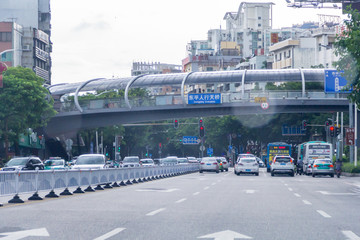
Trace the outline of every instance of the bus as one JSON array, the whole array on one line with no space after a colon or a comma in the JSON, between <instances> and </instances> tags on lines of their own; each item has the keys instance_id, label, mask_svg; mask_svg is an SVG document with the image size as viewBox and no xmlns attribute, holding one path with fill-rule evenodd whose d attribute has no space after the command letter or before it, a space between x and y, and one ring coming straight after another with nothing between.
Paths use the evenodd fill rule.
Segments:
<instances>
[{"instance_id":1,"label":"bus","mask_svg":"<svg viewBox=\"0 0 360 240\"><path fill-rule=\"evenodd\" d=\"M291 145L288 144L283 142L272 142L274 143L269 143L267 146L267 157L266 162L267 168L267 172L270 172L270 164L272 163L274 156L279 155L287 155L291 156Z\"/></svg>"},{"instance_id":2,"label":"bus","mask_svg":"<svg viewBox=\"0 0 360 240\"><path fill-rule=\"evenodd\" d=\"M333 144L322 141L309 141L298 145L298 155L297 160L303 162L303 168L305 173L307 171L305 171L309 164L313 164L312 163L315 159L324 158L328 159L332 161L333 155L332 145Z\"/></svg>"}]
</instances>

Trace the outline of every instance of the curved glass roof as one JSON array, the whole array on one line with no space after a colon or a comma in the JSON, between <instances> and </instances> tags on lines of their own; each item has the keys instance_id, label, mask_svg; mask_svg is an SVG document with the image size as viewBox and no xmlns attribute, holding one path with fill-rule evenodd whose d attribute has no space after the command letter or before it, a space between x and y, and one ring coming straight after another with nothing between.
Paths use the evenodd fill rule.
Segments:
<instances>
[{"instance_id":1,"label":"curved glass roof","mask_svg":"<svg viewBox=\"0 0 360 240\"><path fill-rule=\"evenodd\" d=\"M306 82L324 82L325 69L298 69L287 69L281 70L265 69L263 70L247 70L227 71L205 72L194 72L187 77L185 84L199 84L230 83L241 83L244 72L245 74L245 83L258 82L302 82L301 70L302 71ZM190 73L178 73L174 74L166 74L150 75L136 76L138 77L131 85L131 87L145 87L167 85L181 85L184 78ZM134 77L129 77L125 78L116 78L110 79L100 78L91 80L81 88L81 91L108 90L113 89L125 89L127 85ZM50 86L49 89L52 95L60 95L72 93L75 93L78 87L85 83L83 81L78 83L59 84Z\"/></svg>"}]
</instances>

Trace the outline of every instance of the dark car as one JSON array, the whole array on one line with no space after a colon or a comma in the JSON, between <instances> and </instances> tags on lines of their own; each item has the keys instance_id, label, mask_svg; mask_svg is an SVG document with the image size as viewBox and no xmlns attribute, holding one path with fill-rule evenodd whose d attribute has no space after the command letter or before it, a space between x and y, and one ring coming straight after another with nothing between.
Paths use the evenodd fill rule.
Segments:
<instances>
[{"instance_id":1,"label":"dark car","mask_svg":"<svg viewBox=\"0 0 360 240\"><path fill-rule=\"evenodd\" d=\"M7 171L26 170L44 170L44 165L40 159L40 158L32 156L30 157L17 157L10 159L10 161L5 164L4 168L2 168L2 171Z\"/></svg>"}]
</instances>

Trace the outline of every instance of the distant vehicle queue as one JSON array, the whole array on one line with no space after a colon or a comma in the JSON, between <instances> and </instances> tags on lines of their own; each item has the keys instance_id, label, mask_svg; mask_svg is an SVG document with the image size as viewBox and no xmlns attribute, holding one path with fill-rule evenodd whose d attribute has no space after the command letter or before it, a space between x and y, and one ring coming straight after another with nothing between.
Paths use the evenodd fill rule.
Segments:
<instances>
[{"instance_id":1,"label":"distant vehicle queue","mask_svg":"<svg viewBox=\"0 0 360 240\"><path fill-rule=\"evenodd\" d=\"M291 158L291 145L283 142L274 142L267 145L266 154L262 159L250 153L244 153L238 154L237 159L233 163L225 157L202 157L204 158L170 156L163 158L140 158L137 156L127 156L120 161L107 160L103 154L84 154L74 158L70 161L66 161L59 157L51 157L43 162L37 156L23 157L15 157L9 160L1 170L2 171L46 170L64 170L73 169L77 170L84 169L125 168L163 166L190 164L199 164L199 172L212 171L217 173L224 171L229 171L230 166L234 166L234 172L236 175L245 174L250 174L259 175L259 168L266 167L273 177L276 174L288 174L291 176L298 174L312 175L314 177L317 175L328 175L334 178L333 151L331 143L320 141L310 141L297 145L297 159Z\"/></svg>"}]
</instances>

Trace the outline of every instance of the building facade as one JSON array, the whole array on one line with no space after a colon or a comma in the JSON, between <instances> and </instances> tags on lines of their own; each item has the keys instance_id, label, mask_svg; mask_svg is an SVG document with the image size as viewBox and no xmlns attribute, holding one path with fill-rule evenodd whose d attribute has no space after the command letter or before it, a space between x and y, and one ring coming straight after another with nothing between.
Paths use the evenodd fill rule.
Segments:
<instances>
[{"instance_id":1,"label":"building facade","mask_svg":"<svg viewBox=\"0 0 360 240\"><path fill-rule=\"evenodd\" d=\"M51 84L51 58L50 54L52 50L52 44L50 40L51 30L51 26L50 21L51 17L50 8L50 0L0 0L0 34L6 33L5 41L0 40L0 52L13 49L14 50L4 53L1 57L2 61L7 63L11 66L21 66L30 68L40 77L44 79L44 83ZM13 29L10 32L9 28Z\"/></svg>"}]
</instances>

